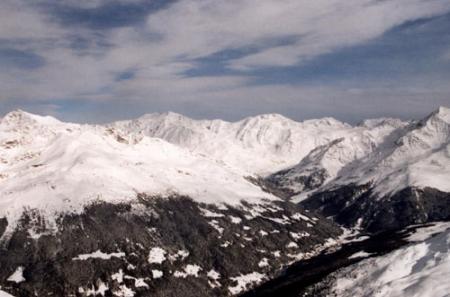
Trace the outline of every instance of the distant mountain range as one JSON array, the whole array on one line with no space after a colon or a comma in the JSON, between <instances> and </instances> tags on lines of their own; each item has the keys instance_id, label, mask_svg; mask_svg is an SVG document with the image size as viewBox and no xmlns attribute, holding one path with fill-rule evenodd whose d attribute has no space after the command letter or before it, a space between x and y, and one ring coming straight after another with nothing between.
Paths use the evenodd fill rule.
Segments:
<instances>
[{"instance_id":1,"label":"distant mountain range","mask_svg":"<svg viewBox=\"0 0 450 297\"><path fill-rule=\"evenodd\" d=\"M235 122L216 120L194 120L175 113L149 114L134 120L116 122L105 125L84 125L68 123L18 110L7 114L0 121L0 291L17 296L221 296L240 294L254 286L279 274L287 265L316 255L327 247L339 248L350 231L373 234L423 223L450 220L450 109L441 107L424 119L408 121L387 118L367 120L354 126L329 118L297 122L276 114L262 115Z\"/></svg>"}]
</instances>

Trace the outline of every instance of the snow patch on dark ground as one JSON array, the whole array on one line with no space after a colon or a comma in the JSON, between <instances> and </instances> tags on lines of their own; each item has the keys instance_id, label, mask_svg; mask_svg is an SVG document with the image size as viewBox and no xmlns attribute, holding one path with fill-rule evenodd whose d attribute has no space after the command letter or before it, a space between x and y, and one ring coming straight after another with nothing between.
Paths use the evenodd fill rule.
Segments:
<instances>
[{"instance_id":1,"label":"snow patch on dark ground","mask_svg":"<svg viewBox=\"0 0 450 297\"><path fill-rule=\"evenodd\" d=\"M114 204L100 202L87 206L81 214L63 214L56 218L57 229L46 230L45 219L39 219L39 212L26 212L12 234L2 242L0 250L0 285L2 290L16 296L30 296L36 293L40 296L87 296L97 294L124 296L224 296L240 293L264 280L274 277L299 255L306 255L320 249L325 245L335 244L343 231L330 221L311 213L305 212L300 206L287 202L271 202L264 204L243 203L241 207L202 204L185 197L160 198L140 195L135 202ZM30 236L29 228L34 230L39 236ZM13 275L15 281L7 280ZM19 266L21 274L16 273ZM306 233L310 236L299 236Z\"/></svg>"}]
</instances>

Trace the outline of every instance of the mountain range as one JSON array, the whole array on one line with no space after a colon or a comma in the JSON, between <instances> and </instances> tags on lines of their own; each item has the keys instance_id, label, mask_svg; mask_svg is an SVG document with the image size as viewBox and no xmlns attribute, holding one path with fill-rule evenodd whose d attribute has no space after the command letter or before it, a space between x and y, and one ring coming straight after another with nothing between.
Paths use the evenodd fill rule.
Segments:
<instances>
[{"instance_id":1,"label":"mountain range","mask_svg":"<svg viewBox=\"0 0 450 297\"><path fill-rule=\"evenodd\" d=\"M133 120L97 125L66 123L49 116L39 116L19 110L8 113L0 121L0 292L16 296L223 296L240 294L260 283L275 277L294 262L315 257L325 250L338 248L352 236L364 236L406 228L413 225L450 220L450 109L441 107L424 119L406 121L388 118L366 120L355 126L330 118L297 122L277 114L260 115L233 122L218 120L194 120L175 113L149 114ZM422 243L413 243L393 253L414 253L416 245L426 245L431 248L421 250L435 260L435 248L449 237L443 233ZM363 278L343 287L327 282L329 294L352 294ZM389 255L370 259L377 262L377 270L400 266ZM368 279L378 273L364 261L347 268L350 272L365 271ZM402 292L414 285L427 286L412 277L398 289ZM430 269L430 263L422 267L423 257L415 257L415 271ZM434 262L441 274L450 273L440 259ZM440 296L449 287L444 288L424 296ZM338 280L347 277L336 272L333 276ZM389 293L380 296L402 296Z\"/></svg>"}]
</instances>

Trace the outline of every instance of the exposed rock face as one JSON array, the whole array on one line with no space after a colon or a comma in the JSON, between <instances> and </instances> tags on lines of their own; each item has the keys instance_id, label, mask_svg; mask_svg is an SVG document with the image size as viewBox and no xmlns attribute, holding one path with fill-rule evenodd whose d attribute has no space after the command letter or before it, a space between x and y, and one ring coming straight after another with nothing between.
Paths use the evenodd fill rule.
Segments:
<instances>
[{"instance_id":1,"label":"exposed rock face","mask_svg":"<svg viewBox=\"0 0 450 297\"><path fill-rule=\"evenodd\" d=\"M6 219L4 218L0 218L0 238L1 238L6 229L6 228L8 224Z\"/></svg>"},{"instance_id":2,"label":"exposed rock face","mask_svg":"<svg viewBox=\"0 0 450 297\"><path fill-rule=\"evenodd\" d=\"M309 191L320 187L325 181L329 176L326 170L322 168L313 170L312 170L302 175L297 175L293 174L292 169L283 170L276 173L266 178L267 181L275 186L280 189L288 193L292 196L297 194L303 191Z\"/></svg>"},{"instance_id":3,"label":"exposed rock face","mask_svg":"<svg viewBox=\"0 0 450 297\"><path fill-rule=\"evenodd\" d=\"M297 205L286 202L279 202L262 205L245 204L239 208L199 204L186 197L158 198L139 195L138 202L114 204L102 202L88 206L82 214L61 215L57 220L57 230L50 230L37 212L26 212L15 231L3 240L0 252L0 285L2 290L17 296L127 296L225 296L243 291L258 282L246 276L258 276L261 281L278 273L280 269L305 253L313 251L330 239L339 235L342 231L337 226L325 219L304 211ZM0 220L0 231L5 230L5 220ZM17 281L10 280L14 273Z\"/></svg>"},{"instance_id":4,"label":"exposed rock face","mask_svg":"<svg viewBox=\"0 0 450 297\"><path fill-rule=\"evenodd\" d=\"M377 198L370 185L347 185L331 191L321 192L314 195L301 203L305 208L318 211L325 216L333 216L335 221L345 226L350 227L358 226L370 232L377 232L385 230L399 229L414 224L445 220L450 220L450 193L442 192L438 190L430 188L420 189L409 187L390 196Z\"/></svg>"}]
</instances>

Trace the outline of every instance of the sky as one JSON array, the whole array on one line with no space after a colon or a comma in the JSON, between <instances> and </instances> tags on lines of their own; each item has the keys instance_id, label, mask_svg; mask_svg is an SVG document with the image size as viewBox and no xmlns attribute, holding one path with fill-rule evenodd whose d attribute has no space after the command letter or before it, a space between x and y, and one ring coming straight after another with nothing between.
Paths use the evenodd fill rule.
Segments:
<instances>
[{"instance_id":1,"label":"sky","mask_svg":"<svg viewBox=\"0 0 450 297\"><path fill-rule=\"evenodd\" d=\"M450 106L450 0L165 0L1 0L0 5L0 115L19 108L34 113L52 115L65 121L99 123L137 117L146 113L171 111L195 118L217 118L232 120L263 113L279 113L296 120L330 116L351 123L367 118L382 117L421 118L440 106Z\"/></svg>"}]
</instances>

